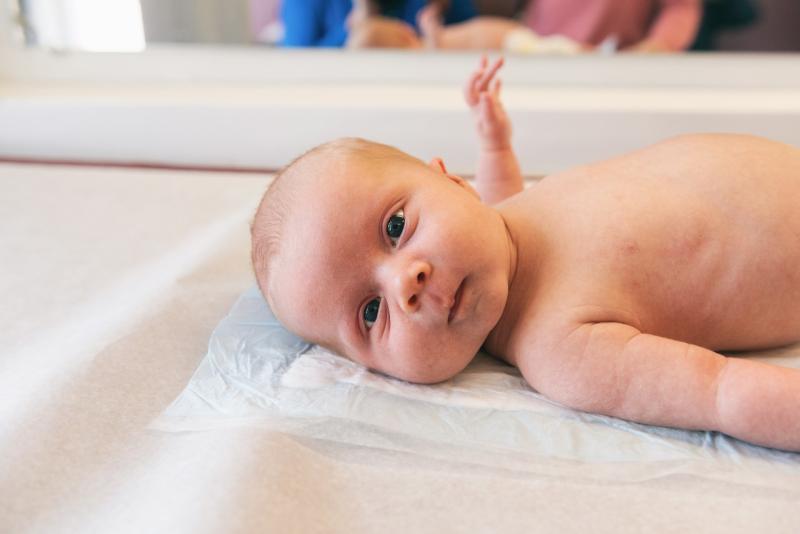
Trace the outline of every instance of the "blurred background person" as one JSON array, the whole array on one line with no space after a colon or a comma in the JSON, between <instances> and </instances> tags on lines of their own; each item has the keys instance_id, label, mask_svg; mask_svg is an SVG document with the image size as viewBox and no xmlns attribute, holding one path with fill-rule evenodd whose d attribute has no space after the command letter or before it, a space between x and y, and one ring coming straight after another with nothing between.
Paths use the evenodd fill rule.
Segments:
<instances>
[{"instance_id":1,"label":"blurred background person","mask_svg":"<svg viewBox=\"0 0 800 534\"><path fill-rule=\"evenodd\" d=\"M281 10L281 17L284 29L284 35L281 44L287 47L338 47L343 46L347 37L345 22L352 8L351 0L289 0L282 3Z\"/></svg>"},{"instance_id":2,"label":"blurred background person","mask_svg":"<svg viewBox=\"0 0 800 534\"><path fill-rule=\"evenodd\" d=\"M702 9L701 0L530 0L522 18L526 26L539 36L562 35L587 47L595 47L612 41L617 49L640 52L676 52L685 50L692 45L701 19Z\"/></svg>"},{"instance_id":3,"label":"blurred background person","mask_svg":"<svg viewBox=\"0 0 800 534\"><path fill-rule=\"evenodd\" d=\"M717 48L717 38L719 34L727 30L747 27L753 25L760 17L759 7L751 0L703 0L703 15L700 25L692 50L709 51ZM800 24L800 19L795 21Z\"/></svg>"},{"instance_id":4,"label":"blurred background person","mask_svg":"<svg viewBox=\"0 0 800 534\"><path fill-rule=\"evenodd\" d=\"M673 52L685 50L693 43L702 15L701 0L529 0L501 0L501 5L483 0L462 0L292 0L284 2L282 12L285 34L282 44L286 46L373 47L467 49L504 49L511 51L534 53L574 53L590 51L602 44L604 49L644 52ZM519 14L520 21L505 16L476 16L485 13L496 15Z\"/></svg>"},{"instance_id":5,"label":"blurred background person","mask_svg":"<svg viewBox=\"0 0 800 534\"><path fill-rule=\"evenodd\" d=\"M290 47L309 46L341 47L347 44L354 47L380 46L415 48L422 45L418 35L417 17L420 10L428 5L428 0L288 0L283 3L281 14L284 26L284 38L281 45ZM472 0L430 0L441 11L445 25L468 20L477 14Z\"/></svg>"},{"instance_id":6,"label":"blurred background person","mask_svg":"<svg viewBox=\"0 0 800 534\"><path fill-rule=\"evenodd\" d=\"M439 3L431 2L419 11L417 17L418 27L424 43L427 48L436 49L469 49L492 50L506 49L508 36L515 32L526 31L524 26L519 22L508 17L498 16L484 16L483 12L479 15L463 22L446 25L443 13L443 6Z\"/></svg>"},{"instance_id":7,"label":"blurred background person","mask_svg":"<svg viewBox=\"0 0 800 534\"><path fill-rule=\"evenodd\" d=\"M565 50L562 44L564 37L553 48L554 39L538 38L520 22L504 15L518 3L503 2L504 6L489 7L484 3L481 8L498 16L485 16L483 11L478 11L478 16L469 16L466 3L461 5L454 15L453 10L457 5L452 1L432 0L425 2L355 0L353 8L347 22L350 33L346 46L355 48L372 47L393 47L462 50L506 50L514 52L579 52L582 48L576 43L570 43ZM513 42L519 42L521 33L524 47L516 47ZM526 46L533 40L537 43L535 47ZM412 26L410 20L413 15L416 25ZM467 20L458 22L462 17Z\"/></svg>"}]
</instances>

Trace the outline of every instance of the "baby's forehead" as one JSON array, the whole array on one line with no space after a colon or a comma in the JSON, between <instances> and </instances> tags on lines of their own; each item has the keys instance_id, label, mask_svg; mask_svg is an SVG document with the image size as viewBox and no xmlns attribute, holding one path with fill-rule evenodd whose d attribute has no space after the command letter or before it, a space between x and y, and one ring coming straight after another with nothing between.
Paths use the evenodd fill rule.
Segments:
<instances>
[{"instance_id":1,"label":"baby's forehead","mask_svg":"<svg viewBox=\"0 0 800 534\"><path fill-rule=\"evenodd\" d=\"M369 163L356 158L334 155L309 156L310 161L300 161L292 171L292 183L290 187L295 203L303 204L318 199L323 203L327 204L345 195L354 196L379 185L374 178L375 174L374 169Z\"/></svg>"},{"instance_id":2,"label":"baby's forehead","mask_svg":"<svg viewBox=\"0 0 800 534\"><path fill-rule=\"evenodd\" d=\"M312 214L322 217L334 214L352 216L357 215L368 205L380 201L381 193L400 185L400 178L393 175L394 168L390 163L365 161L349 159L343 160L335 158L330 160L324 159L315 162L316 168L298 180L292 191L292 208L301 214L313 209ZM348 209L348 212L342 213L341 209Z\"/></svg>"}]
</instances>

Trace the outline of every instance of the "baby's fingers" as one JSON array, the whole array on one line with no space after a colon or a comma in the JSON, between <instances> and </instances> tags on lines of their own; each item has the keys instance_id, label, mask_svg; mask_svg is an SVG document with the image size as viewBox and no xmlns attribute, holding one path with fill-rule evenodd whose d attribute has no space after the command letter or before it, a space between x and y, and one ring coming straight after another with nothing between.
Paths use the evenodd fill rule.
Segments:
<instances>
[{"instance_id":1,"label":"baby's fingers","mask_svg":"<svg viewBox=\"0 0 800 534\"><path fill-rule=\"evenodd\" d=\"M479 92L477 89L477 83L483 75L482 71L475 71L470 77L464 87L464 97L469 106L473 107L478 104Z\"/></svg>"},{"instance_id":2,"label":"baby's fingers","mask_svg":"<svg viewBox=\"0 0 800 534\"><path fill-rule=\"evenodd\" d=\"M464 97L469 106L473 107L479 103L479 96L480 92L479 85L484 75L488 60L486 55L482 55L478 68L474 71L473 71L464 87Z\"/></svg>"},{"instance_id":3,"label":"baby's fingers","mask_svg":"<svg viewBox=\"0 0 800 534\"><path fill-rule=\"evenodd\" d=\"M478 92L482 92L488 90L491 83L499 69L503 66L504 62L504 58L500 56L495 62L488 70L483 71L483 74L477 83L477 88Z\"/></svg>"},{"instance_id":4,"label":"baby's fingers","mask_svg":"<svg viewBox=\"0 0 800 534\"><path fill-rule=\"evenodd\" d=\"M491 90L492 94L495 99L499 99L502 83L500 79L499 78L494 81L494 82Z\"/></svg>"}]
</instances>

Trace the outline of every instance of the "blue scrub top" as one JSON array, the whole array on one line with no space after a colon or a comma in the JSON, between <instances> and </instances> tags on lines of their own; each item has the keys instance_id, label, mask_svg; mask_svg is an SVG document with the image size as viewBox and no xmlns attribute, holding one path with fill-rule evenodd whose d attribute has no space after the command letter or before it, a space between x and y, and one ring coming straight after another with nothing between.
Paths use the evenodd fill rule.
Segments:
<instances>
[{"instance_id":1,"label":"blue scrub top","mask_svg":"<svg viewBox=\"0 0 800 534\"><path fill-rule=\"evenodd\" d=\"M284 0L281 10L285 33L281 46L292 47L306 47L310 46L327 47L342 47L347 39L347 32L345 21L352 8L352 0ZM417 30L416 13L427 4L427 0L406 0L403 4L384 13L384 15L400 19L412 25ZM449 8L445 14L445 24L462 22L477 15L472 0L452 0Z\"/></svg>"}]
</instances>

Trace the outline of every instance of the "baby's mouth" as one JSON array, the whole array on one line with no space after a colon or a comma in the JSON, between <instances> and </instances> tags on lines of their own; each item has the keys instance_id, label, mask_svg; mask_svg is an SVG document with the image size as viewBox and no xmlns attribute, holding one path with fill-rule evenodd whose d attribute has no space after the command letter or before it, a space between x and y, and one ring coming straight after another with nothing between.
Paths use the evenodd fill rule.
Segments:
<instances>
[{"instance_id":1,"label":"baby's mouth","mask_svg":"<svg viewBox=\"0 0 800 534\"><path fill-rule=\"evenodd\" d=\"M463 291L466 279L463 279L459 285L455 293L453 298L453 302L450 309L448 317L448 324L450 323L457 313L460 307Z\"/></svg>"}]
</instances>

